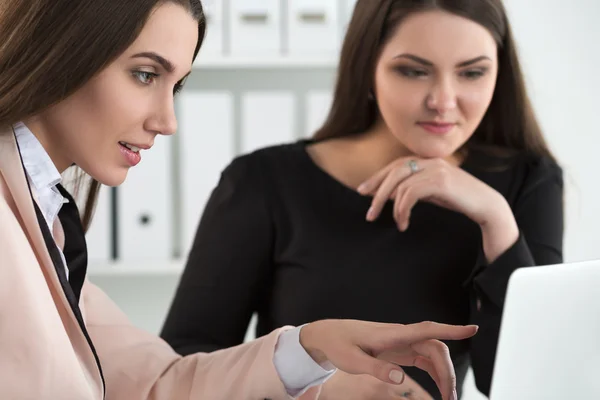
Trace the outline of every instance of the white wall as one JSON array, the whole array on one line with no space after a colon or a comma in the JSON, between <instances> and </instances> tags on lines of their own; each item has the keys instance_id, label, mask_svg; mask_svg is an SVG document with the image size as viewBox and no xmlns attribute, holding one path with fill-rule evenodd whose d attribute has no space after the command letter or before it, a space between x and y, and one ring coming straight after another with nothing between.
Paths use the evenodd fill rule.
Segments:
<instances>
[{"instance_id":1,"label":"white wall","mask_svg":"<svg viewBox=\"0 0 600 400\"><path fill-rule=\"evenodd\" d=\"M600 55L597 50L600 39L600 29L596 20L600 15L600 2L593 0L576 0L568 2L557 0L508 0L506 2L520 48L526 75L534 105L549 142L564 168L567 186L566 207L567 211L565 245L565 256L568 261L578 261L600 257L599 235L600 211L596 205L600 203L600 187L598 180L596 164L600 142L598 135L598 94L600 90Z\"/></svg>"},{"instance_id":2,"label":"white wall","mask_svg":"<svg viewBox=\"0 0 600 400\"><path fill-rule=\"evenodd\" d=\"M514 29L533 103L550 145L564 168L567 187L565 253L567 261L600 258L600 202L599 170L598 166L600 142L598 128L600 84L600 28L597 20L600 15L600 2L593 0L505 0ZM209 92L217 95L218 103L240 108L244 101L236 95L247 90L280 95L284 89L296 96L296 101L284 101L289 107L284 111L296 116L296 124L283 140L304 135L317 123L319 107L314 104L325 101L334 76L334 64L314 62L298 63L293 67L278 67L281 63L271 56L273 67L260 66L249 68L242 63L235 66L213 57L204 57L207 64L212 63L215 67L194 70L186 90L191 95ZM110 294L137 325L155 333L160 329L178 279L179 264L163 268L154 263L152 267L142 260L109 266L102 260L106 250L106 233L99 234L92 232L91 236L101 244L93 245L94 261L91 267L91 278ZM216 181L218 173L228 158L247 148L243 143L265 144L278 139L272 136L264 138L254 136L250 142L239 136L244 130L239 119L243 112L220 108L216 115L230 115L220 131L218 120L210 120L210 111L191 116L184 105L178 104L178 112L183 119L180 136L171 142L173 159L193 157L181 150L187 134L202 135L195 144L205 146L201 157L194 160L206 164L196 193L186 194L181 165L173 166L173 202L184 201L186 196L206 196ZM199 203L168 211L174 224L164 228L173 238L172 254L185 254L203 204ZM463 400L476 400L485 398L476 392L469 377ZM305 104L302 100L308 91L316 91L317 103ZM101 215L108 214L110 196L104 196ZM210 137L225 133L232 135L212 142ZM97 224L103 232L109 231L105 220ZM298 79L296 84L290 81L291 74ZM143 272L150 267L152 274Z\"/></svg>"}]
</instances>

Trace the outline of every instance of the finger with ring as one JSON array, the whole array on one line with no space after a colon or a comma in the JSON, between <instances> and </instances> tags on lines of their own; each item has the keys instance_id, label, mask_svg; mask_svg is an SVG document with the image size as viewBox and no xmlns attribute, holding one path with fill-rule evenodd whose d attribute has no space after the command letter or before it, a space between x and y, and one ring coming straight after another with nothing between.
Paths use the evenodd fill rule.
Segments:
<instances>
[{"instance_id":1,"label":"finger with ring","mask_svg":"<svg viewBox=\"0 0 600 400\"><path fill-rule=\"evenodd\" d=\"M410 160L407 162L407 166L409 167L411 175L416 173L420 171L421 170L419 166L415 160Z\"/></svg>"}]
</instances>

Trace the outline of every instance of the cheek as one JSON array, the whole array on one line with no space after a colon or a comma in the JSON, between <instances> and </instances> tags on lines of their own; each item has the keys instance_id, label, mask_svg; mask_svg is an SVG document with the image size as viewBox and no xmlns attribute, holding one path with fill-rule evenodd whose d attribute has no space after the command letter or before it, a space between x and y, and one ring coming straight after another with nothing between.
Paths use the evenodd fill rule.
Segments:
<instances>
[{"instance_id":1,"label":"cheek","mask_svg":"<svg viewBox=\"0 0 600 400\"><path fill-rule=\"evenodd\" d=\"M386 123L393 129L394 126L403 126L413 124L419 115L423 114L425 95L418 85L396 82L395 85L387 85L378 99L381 113Z\"/></svg>"},{"instance_id":2,"label":"cheek","mask_svg":"<svg viewBox=\"0 0 600 400\"><path fill-rule=\"evenodd\" d=\"M390 127L411 124L423 113L424 106L427 95L427 87L423 82L407 80L406 78L399 76L398 72L385 70L382 67L377 76L377 90L378 104L383 118Z\"/></svg>"},{"instance_id":3,"label":"cheek","mask_svg":"<svg viewBox=\"0 0 600 400\"><path fill-rule=\"evenodd\" d=\"M138 95L144 92L122 77L110 77L113 79L105 79L97 82L88 89L78 100L80 115L84 118L85 124L89 129L88 137L97 143L107 140L114 141L114 136L121 136L133 127L136 121L142 120L139 110L143 108L143 96Z\"/></svg>"},{"instance_id":4,"label":"cheek","mask_svg":"<svg viewBox=\"0 0 600 400\"><path fill-rule=\"evenodd\" d=\"M468 119L479 121L483 116L491 103L494 91L494 85L482 85L479 87L470 89L465 91L462 95L463 111Z\"/></svg>"}]
</instances>

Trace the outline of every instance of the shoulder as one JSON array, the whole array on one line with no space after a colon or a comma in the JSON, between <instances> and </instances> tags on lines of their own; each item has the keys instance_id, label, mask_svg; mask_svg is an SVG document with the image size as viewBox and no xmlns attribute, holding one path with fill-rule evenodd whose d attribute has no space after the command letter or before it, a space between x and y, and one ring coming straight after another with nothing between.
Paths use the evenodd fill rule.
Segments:
<instances>
[{"instance_id":1,"label":"shoulder","mask_svg":"<svg viewBox=\"0 0 600 400\"><path fill-rule=\"evenodd\" d=\"M556 160L548 156L544 156L529 154L522 154L521 156L524 167L528 169L529 175L538 176L544 176L558 178L562 178L563 170Z\"/></svg>"},{"instance_id":2,"label":"shoulder","mask_svg":"<svg viewBox=\"0 0 600 400\"><path fill-rule=\"evenodd\" d=\"M548 155L534 154L530 152L488 147L475 147L470 149L466 163L466 169L478 178L503 194L512 201L516 201L531 192L540 188L552 188L552 192L560 193L563 189L563 169L554 158Z\"/></svg>"},{"instance_id":3,"label":"shoulder","mask_svg":"<svg viewBox=\"0 0 600 400\"><path fill-rule=\"evenodd\" d=\"M534 155L530 154L522 154L520 164L524 171L524 182L521 194L524 195L540 188L548 189L553 188L553 192L560 193L564 190L563 169L555 160L547 156Z\"/></svg>"},{"instance_id":4,"label":"shoulder","mask_svg":"<svg viewBox=\"0 0 600 400\"><path fill-rule=\"evenodd\" d=\"M562 178L562 168L555 159L548 155L535 154L530 152L519 150L506 149L488 146L475 146L469 149L468 161L470 165L479 170L492 171L513 175L516 174L526 178L547 177Z\"/></svg>"},{"instance_id":5,"label":"shoulder","mask_svg":"<svg viewBox=\"0 0 600 400\"><path fill-rule=\"evenodd\" d=\"M261 148L235 157L226 167L223 171L223 175L235 178L241 178L264 179L269 176L281 174L288 174L294 170L302 167L302 154L305 145L303 141L299 141Z\"/></svg>"}]
</instances>

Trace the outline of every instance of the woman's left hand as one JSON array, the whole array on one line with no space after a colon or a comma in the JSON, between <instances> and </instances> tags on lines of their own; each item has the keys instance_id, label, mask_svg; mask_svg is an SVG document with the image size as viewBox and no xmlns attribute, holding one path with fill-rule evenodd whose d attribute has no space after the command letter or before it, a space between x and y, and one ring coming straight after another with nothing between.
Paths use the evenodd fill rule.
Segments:
<instances>
[{"instance_id":1,"label":"woman's left hand","mask_svg":"<svg viewBox=\"0 0 600 400\"><path fill-rule=\"evenodd\" d=\"M373 195L373 200L366 219L372 221L378 218L386 202L390 199L394 201L394 218L400 230L404 231L408 228L411 211L418 201L425 201L463 214L481 226L484 242L484 249L487 259L491 262L515 243L519 235L519 231L511 209L504 197L494 189L465 171L441 159L400 158L385 167L359 186L358 191L364 195Z\"/></svg>"},{"instance_id":2,"label":"woman's left hand","mask_svg":"<svg viewBox=\"0 0 600 400\"><path fill-rule=\"evenodd\" d=\"M306 324L300 331L300 344L315 362L322 364L327 361L340 370L349 374L362 375L368 374L387 384L401 385L406 377L400 366L414 366L427 372L435 382L444 400L458 400L456 389L456 377L453 364L448 347L442 340L462 340L474 337L478 326L455 326L427 321L408 325L370 322L351 320L322 320Z\"/></svg>"}]
</instances>

